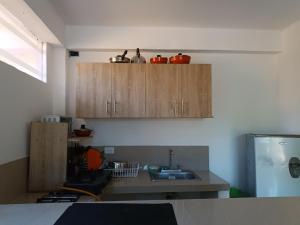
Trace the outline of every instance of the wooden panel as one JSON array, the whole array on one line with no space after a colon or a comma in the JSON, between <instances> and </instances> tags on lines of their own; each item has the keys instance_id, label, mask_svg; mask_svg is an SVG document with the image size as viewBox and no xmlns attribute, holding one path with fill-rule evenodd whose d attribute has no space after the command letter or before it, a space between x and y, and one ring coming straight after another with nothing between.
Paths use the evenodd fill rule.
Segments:
<instances>
[{"instance_id":1,"label":"wooden panel","mask_svg":"<svg viewBox=\"0 0 300 225\"><path fill-rule=\"evenodd\" d=\"M182 117L201 117L203 118L208 117L212 117L212 108L211 101L212 103L211 86L211 65L207 65L203 64L199 65L195 65L191 64L192 65L181 65L178 67L181 77L181 104L179 108L180 114L181 112Z\"/></svg>"},{"instance_id":2,"label":"wooden panel","mask_svg":"<svg viewBox=\"0 0 300 225\"><path fill-rule=\"evenodd\" d=\"M146 116L152 118L150 117L157 118L171 118L177 116L176 107L175 107L178 102L179 98L179 77L177 71L177 65L154 65L148 64L146 68Z\"/></svg>"},{"instance_id":3,"label":"wooden panel","mask_svg":"<svg viewBox=\"0 0 300 225\"><path fill-rule=\"evenodd\" d=\"M112 67L112 101L112 107L113 111L112 113L112 117L119 118L132 118L145 117L145 70L146 64L114 64Z\"/></svg>"},{"instance_id":4,"label":"wooden panel","mask_svg":"<svg viewBox=\"0 0 300 225\"><path fill-rule=\"evenodd\" d=\"M112 89L111 72L111 64L105 64L97 63L96 65L95 63L96 75L95 89L93 92L95 93L96 99L95 98L96 104L96 118L106 118L111 116L111 110L112 105L111 98Z\"/></svg>"},{"instance_id":5,"label":"wooden panel","mask_svg":"<svg viewBox=\"0 0 300 225\"><path fill-rule=\"evenodd\" d=\"M94 66L92 63L88 63L90 64L79 64L77 65L78 71L78 76L76 84L77 88L76 95L76 116L79 117L88 118L95 117L96 115L96 111L95 92L94 94L95 88L96 74Z\"/></svg>"},{"instance_id":6,"label":"wooden panel","mask_svg":"<svg viewBox=\"0 0 300 225\"><path fill-rule=\"evenodd\" d=\"M68 125L65 123L42 123L34 122L31 126L30 158L29 183L29 191L47 191L56 190L58 185L62 185L65 181L66 176L67 154L67 141Z\"/></svg>"},{"instance_id":7,"label":"wooden panel","mask_svg":"<svg viewBox=\"0 0 300 225\"><path fill-rule=\"evenodd\" d=\"M111 111L111 71L110 64L90 63L86 63L82 64L78 64L77 94L76 107L76 116L83 118L106 118L110 117Z\"/></svg>"}]
</instances>

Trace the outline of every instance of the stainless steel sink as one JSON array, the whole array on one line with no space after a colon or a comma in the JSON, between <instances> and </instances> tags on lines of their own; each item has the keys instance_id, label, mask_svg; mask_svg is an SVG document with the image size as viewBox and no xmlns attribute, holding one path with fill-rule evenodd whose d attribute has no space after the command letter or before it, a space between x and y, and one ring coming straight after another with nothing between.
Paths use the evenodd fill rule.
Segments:
<instances>
[{"instance_id":1,"label":"stainless steel sink","mask_svg":"<svg viewBox=\"0 0 300 225\"><path fill-rule=\"evenodd\" d=\"M151 178L152 181L163 180L185 180L200 179L199 177L195 175L192 171L184 170L160 170L162 171L154 172L149 172L149 174Z\"/></svg>"}]
</instances>

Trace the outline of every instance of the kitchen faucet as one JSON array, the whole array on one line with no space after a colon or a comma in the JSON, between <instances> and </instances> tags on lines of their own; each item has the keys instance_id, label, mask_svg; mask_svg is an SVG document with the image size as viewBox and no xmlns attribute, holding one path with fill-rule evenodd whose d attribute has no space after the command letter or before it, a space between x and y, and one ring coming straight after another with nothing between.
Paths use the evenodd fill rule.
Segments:
<instances>
[{"instance_id":1,"label":"kitchen faucet","mask_svg":"<svg viewBox=\"0 0 300 225\"><path fill-rule=\"evenodd\" d=\"M174 154L172 149L169 149L169 169L172 169L173 167L172 163L173 165L173 156Z\"/></svg>"}]
</instances>

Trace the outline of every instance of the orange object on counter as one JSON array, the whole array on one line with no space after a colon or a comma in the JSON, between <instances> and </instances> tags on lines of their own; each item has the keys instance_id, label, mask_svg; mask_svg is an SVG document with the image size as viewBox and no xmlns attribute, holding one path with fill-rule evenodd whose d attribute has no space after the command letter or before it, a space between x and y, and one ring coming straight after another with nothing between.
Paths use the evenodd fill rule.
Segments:
<instances>
[{"instance_id":1,"label":"orange object on counter","mask_svg":"<svg viewBox=\"0 0 300 225\"><path fill-rule=\"evenodd\" d=\"M102 166L103 162L103 153L96 149L90 148L86 153L86 157L88 166L88 170L97 170Z\"/></svg>"}]
</instances>

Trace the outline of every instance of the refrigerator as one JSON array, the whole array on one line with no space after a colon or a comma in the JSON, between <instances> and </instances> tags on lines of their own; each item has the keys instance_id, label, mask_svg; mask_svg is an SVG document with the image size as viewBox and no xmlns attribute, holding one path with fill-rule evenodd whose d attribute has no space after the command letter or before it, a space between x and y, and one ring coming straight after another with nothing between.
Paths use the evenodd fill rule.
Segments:
<instances>
[{"instance_id":1,"label":"refrigerator","mask_svg":"<svg viewBox=\"0 0 300 225\"><path fill-rule=\"evenodd\" d=\"M246 137L247 148L246 159L246 168L247 193L254 197L272 197L295 196L300 196L300 135L276 135L254 134L247 134Z\"/></svg>"}]
</instances>

